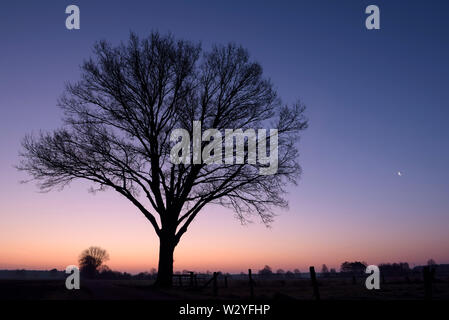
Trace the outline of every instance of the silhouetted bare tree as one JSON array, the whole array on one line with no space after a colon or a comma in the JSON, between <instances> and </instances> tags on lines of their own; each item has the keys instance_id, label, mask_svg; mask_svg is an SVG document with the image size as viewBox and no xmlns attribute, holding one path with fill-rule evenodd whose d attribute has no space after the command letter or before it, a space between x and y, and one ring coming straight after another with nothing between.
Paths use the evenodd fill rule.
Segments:
<instances>
[{"instance_id":1,"label":"silhouetted bare tree","mask_svg":"<svg viewBox=\"0 0 449 320\"><path fill-rule=\"evenodd\" d=\"M128 43L115 47L105 42L96 43L94 58L83 63L81 80L74 84L68 84L59 104L65 112L64 127L51 133L42 133L38 136L26 136L23 142L22 162L17 168L27 171L46 190L65 185L76 179L88 180L96 184L96 190L113 189L125 197L142 212L152 225L160 240L159 261L156 285L171 286L174 249L200 211L208 204L217 204L232 208L243 223L255 212L268 225L273 219L273 208L288 206L284 197L286 183L295 183L300 174L297 145L299 132L308 126L303 116L304 106L298 102L290 108L282 104L270 81L264 78L259 64L251 60L246 50L236 45L216 46L203 54L199 45L154 33L149 37L142 40L132 33ZM227 129L278 128L278 171L272 175L262 175L258 173L266 164L246 162L242 164L233 163L213 164L197 163L191 158L190 164L174 164L170 159L170 152L175 142L170 140L173 129L185 129L193 136L193 123L196 119L202 123L201 133L212 127L221 131ZM202 141L200 147L208 146L207 141Z\"/></svg>"},{"instance_id":2,"label":"silhouetted bare tree","mask_svg":"<svg viewBox=\"0 0 449 320\"><path fill-rule=\"evenodd\" d=\"M99 247L92 246L82 252L79 258L79 263L80 271L85 275L89 277L95 276L99 271L101 267L105 269L109 269L107 266L103 265L109 259L109 255L106 250Z\"/></svg>"}]
</instances>

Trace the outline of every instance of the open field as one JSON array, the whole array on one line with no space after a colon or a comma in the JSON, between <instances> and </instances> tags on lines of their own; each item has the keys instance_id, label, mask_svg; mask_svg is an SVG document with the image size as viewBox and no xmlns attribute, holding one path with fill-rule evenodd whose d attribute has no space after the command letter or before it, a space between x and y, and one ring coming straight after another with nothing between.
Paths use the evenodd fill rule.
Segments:
<instances>
[{"instance_id":1,"label":"open field","mask_svg":"<svg viewBox=\"0 0 449 320\"><path fill-rule=\"evenodd\" d=\"M174 287L170 289L158 290L151 287L152 281L144 280L82 280L80 290L74 290L70 291L65 288L64 280L0 280L0 300L116 300L120 299L133 300L218 300L226 299L237 300L250 298L250 292L248 281L228 279L228 288L224 287L223 279L219 279L217 286L217 293L215 297L212 286L194 288L186 287ZM357 279L355 284L349 279L319 279L319 292L322 300L422 300L424 296L424 283L418 279L411 279L407 282L403 279L393 279L381 284L381 290L367 290L364 285L364 279ZM310 279L293 279L289 280L257 280L254 289L254 298L260 300L286 300L290 299L307 300L314 299L313 292ZM449 281L440 279L433 284L433 298L437 300L444 300L449 299Z\"/></svg>"}]
</instances>

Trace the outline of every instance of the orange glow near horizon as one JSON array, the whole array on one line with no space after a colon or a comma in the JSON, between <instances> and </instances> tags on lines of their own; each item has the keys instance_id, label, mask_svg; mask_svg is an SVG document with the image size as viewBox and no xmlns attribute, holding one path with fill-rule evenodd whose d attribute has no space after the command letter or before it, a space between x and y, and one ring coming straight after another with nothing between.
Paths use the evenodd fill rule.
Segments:
<instances>
[{"instance_id":1,"label":"orange glow near horizon","mask_svg":"<svg viewBox=\"0 0 449 320\"><path fill-rule=\"evenodd\" d=\"M243 226L232 216L232 212L213 205L203 211L181 240L175 251L175 270L241 272L251 268L257 271L267 264L274 269L292 270L298 268L305 272L311 264L320 268L322 264L338 269L342 262L348 260L359 260L374 264L389 262L407 261L412 265L425 263L430 257L441 263L448 261L449 241L426 236L432 232L445 231L427 228L423 222L403 221L401 225L391 219L387 221L376 219L376 214L360 217L347 213L348 219L344 220L345 214L331 216L317 210L313 212L305 208L280 212L271 228L267 228L254 217L254 223ZM82 250L92 245L103 247L109 252L111 259L106 264L114 270L136 273L157 268L158 248L158 239L148 221L124 200L110 191L92 196L83 192L83 186L75 186L67 190L47 194L31 193L29 200L8 208L10 219L2 223L0 238L2 245L0 252L0 269L63 269L68 265L77 263L78 256ZM20 185L16 188L28 189L34 187ZM415 234L419 241L414 241L409 234ZM394 228L389 224L394 222Z\"/></svg>"}]
</instances>

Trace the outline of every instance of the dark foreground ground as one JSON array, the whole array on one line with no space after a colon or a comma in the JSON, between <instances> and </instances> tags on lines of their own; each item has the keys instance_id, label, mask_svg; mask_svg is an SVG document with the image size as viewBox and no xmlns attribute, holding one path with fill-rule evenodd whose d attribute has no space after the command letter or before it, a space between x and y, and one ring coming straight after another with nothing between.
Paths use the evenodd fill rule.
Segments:
<instances>
[{"instance_id":1,"label":"dark foreground ground","mask_svg":"<svg viewBox=\"0 0 449 320\"><path fill-rule=\"evenodd\" d=\"M193 300L246 300L250 298L250 290L248 281L240 280L229 280L227 289L222 281L218 282L217 290L215 295L211 285L206 287L190 288L186 286L163 290L157 290L151 286L152 282L145 280L81 280L81 288L77 290L66 290L64 280L0 280L0 300L166 300L170 301ZM424 282L417 280L392 280L381 284L381 290L366 290L363 278L354 283L349 279L321 279L319 283L319 291L322 300L424 300ZM254 287L254 298L258 300L314 300L313 290L309 279L294 280L274 280L258 281ZM439 280L433 284L432 299L437 300L449 300L449 280Z\"/></svg>"}]
</instances>

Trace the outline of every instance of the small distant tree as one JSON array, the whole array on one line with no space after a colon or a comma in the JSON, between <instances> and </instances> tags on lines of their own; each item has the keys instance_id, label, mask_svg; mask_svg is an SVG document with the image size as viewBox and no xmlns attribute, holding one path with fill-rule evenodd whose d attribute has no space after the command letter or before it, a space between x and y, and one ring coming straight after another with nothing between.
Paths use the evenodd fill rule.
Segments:
<instances>
[{"instance_id":1,"label":"small distant tree","mask_svg":"<svg viewBox=\"0 0 449 320\"><path fill-rule=\"evenodd\" d=\"M437 264L436 263L434 259L430 259L427 261L427 265L429 266L433 266Z\"/></svg>"},{"instance_id":2,"label":"small distant tree","mask_svg":"<svg viewBox=\"0 0 449 320\"><path fill-rule=\"evenodd\" d=\"M359 274L364 273L365 270L367 265L366 262L358 262L360 261L350 262L347 261L341 264L341 272L348 273Z\"/></svg>"},{"instance_id":3,"label":"small distant tree","mask_svg":"<svg viewBox=\"0 0 449 320\"><path fill-rule=\"evenodd\" d=\"M275 272L279 275L281 275L285 274L285 271L283 269L279 269Z\"/></svg>"},{"instance_id":4,"label":"small distant tree","mask_svg":"<svg viewBox=\"0 0 449 320\"><path fill-rule=\"evenodd\" d=\"M118 279L122 278L122 274L119 272L112 271L107 265L103 265L98 268L98 277L101 279Z\"/></svg>"},{"instance_id":5,"label":"small distant tree","mask_svg":"<svg viewBox=\"0 0 449 320\"><path fill-rule=\"evenodd\" d=\"M336 274L336 269L335 268L331 268L330 271L331 274Z\"/></svg>"},{"instance_id":6,"label":"small distant tree","mask_svg":"<svg viewBox=\"0 0 449 320\"><path fill-rule=\"evenodd\" d=\"M151 279L153 277L147 272L141 272L135 276L136 279L141 280Z\"/></svg>"},{"instance_id":7,"label":"small distant tree","mask_svg":"<svg viewBox=\"0 0 449 320\"><path fill-rule=\"evenodd\" d=\"M99 247L92 246L82 252L79 258L79 265L81 273L85 276L89 277L93 277L97 275L101 266L103 265L103 263L109 260L109 255L106 250Z\"/></svg>"},{"instance_id":8,"label":"small distant tree","mask_svg":"<svg viewBox=\"0 0 449 320\"><path fill-rule=\"evenodd\" d=\"M301 274L300 270L296 268L296 270L295 268L293 272L297 275Z\"/></svg>"},{"instance_id":9,"label":"small distant tree","mask_svg":"<svg viewBox=\"0 0 449 320\"><path fill-rule=\"evenodd\" d=\"M285 276L287 279L291 279L295 277L295 274L291 271L290 270L286 272Z\"/></svg>"},{"instance_id":10,"label":"small distant tree","mask_svg":"<svg viewBox=\"0 0 449 320\"><path fill-rule=\"evenodd\" d=\"M322 266L321 273L325 274L329 273L329 270L327 266L325 265L327 264L323 264Z\"/></svg>"},{"instance_id":11,"label":"small distant tree","mask_svg":"<svg viewBox=\"0 0 449 320\"><path fill-rule=\"evenodd\" d=\"M410 272L410 268L408 263L406 262L402 262L398 263L392 263L394 264L388 263L383 263L379 265L380 272L384 275L393 275L397 276L402 275L406 275Z\"/></svg>"},{"instance_id":12,"label":"small distant tree","mask_svg":"<svg viewBox=\"0 0 449 320\"><path fill-rule=\"evenodd\" d=\"M107 265L103 265L99 267L98 270L101 273L111 272L112 271Z\"/></svg>"},{"instance_id":13,"label":"small distant tree","mask_svg":"<svg viewBox=\"0 0 449 320\"><path fill-rule=\"evenodd\" d=\"M58 274L58 270L55 268L52 269L48 272L50 272L50 276L52 277L56 277Z\"/></svg>"},{"instance_id":14,"label":"small distant tree","mask_svg":"<svg viewBox=\"0 0 449 320\"><path fill-rule=\"evenodd\" d=\"M268 277L273 275L272 269L268 265L264 265L266 266L262 269L258 271L258 274L263 277Z\"/></svg>"}]
</instances>

